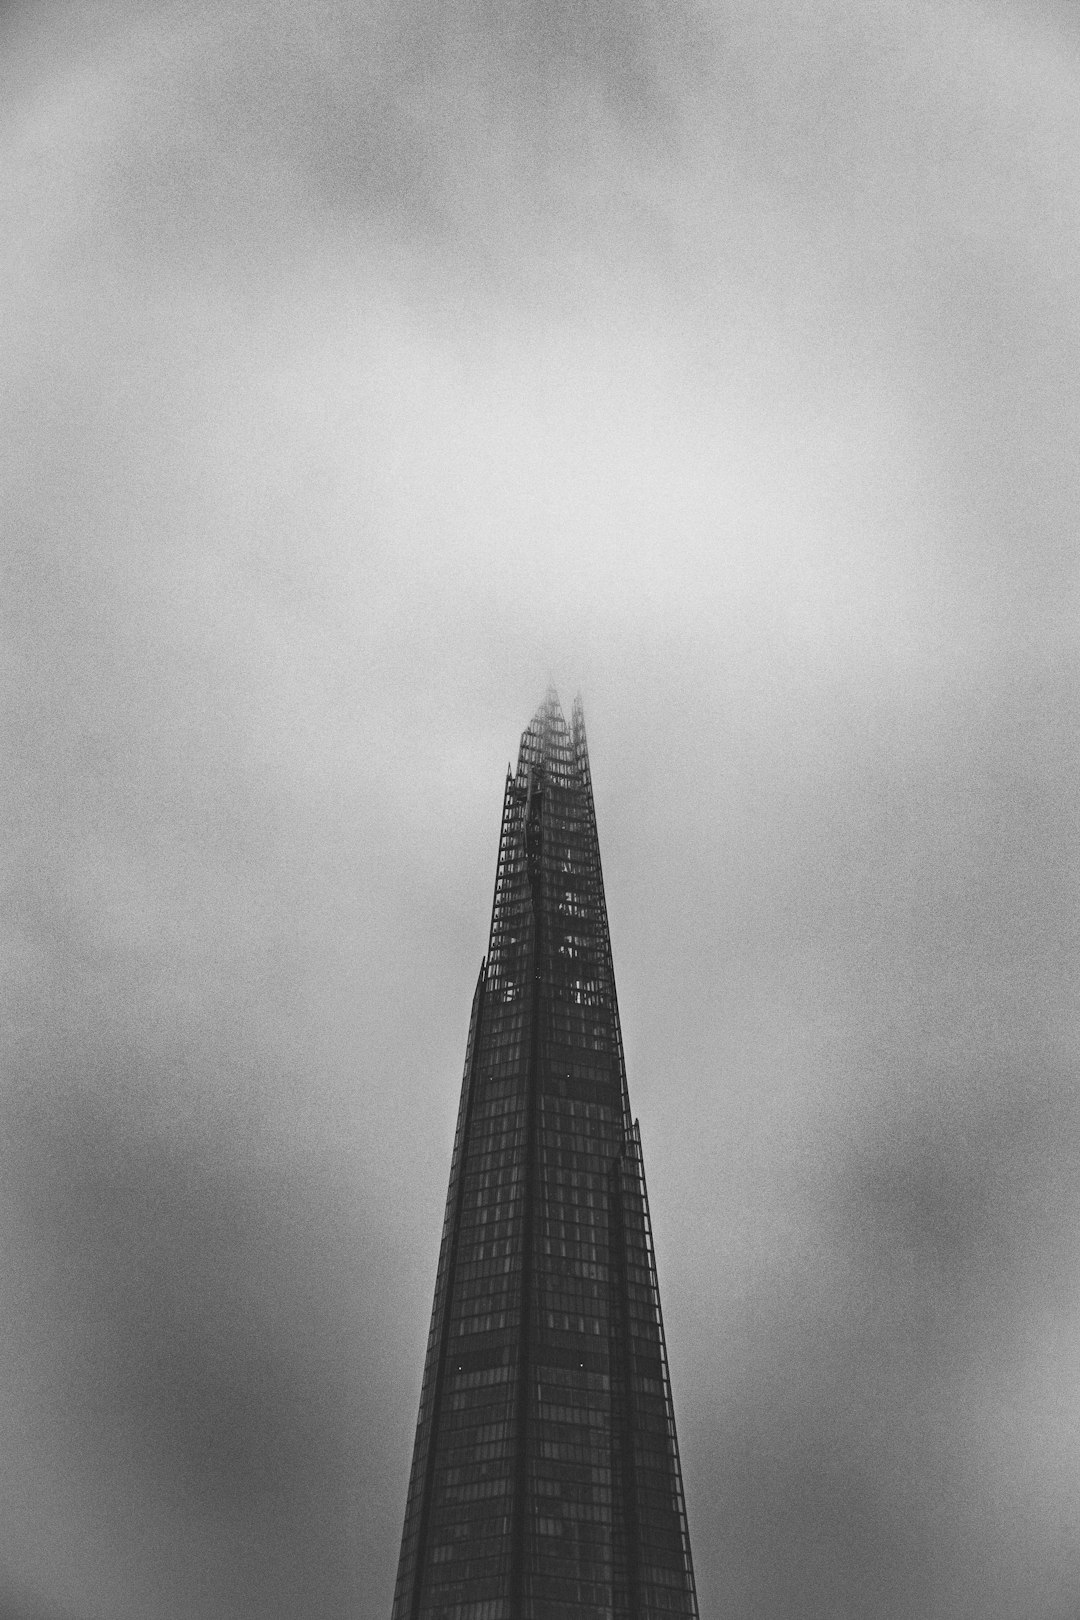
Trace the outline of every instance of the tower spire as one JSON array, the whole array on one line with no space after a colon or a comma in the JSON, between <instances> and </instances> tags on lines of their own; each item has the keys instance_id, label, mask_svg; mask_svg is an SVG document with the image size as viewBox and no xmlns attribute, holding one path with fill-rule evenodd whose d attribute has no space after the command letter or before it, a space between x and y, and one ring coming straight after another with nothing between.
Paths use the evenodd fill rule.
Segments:
<instances>
[{"instance_id":1,"label":"tower spire","mask_svg":"<svg viewBox=\"0 0 1080 1620\"><path fill-rule=\"evenodd\" d=\"M553 686L522 735L516 770L507 773L488 951L474 996L392 1620L696 1620L697 1609L638 1126L631 1119L581 701L576 698L568 728Z\"/></svg>"}]
</instances>

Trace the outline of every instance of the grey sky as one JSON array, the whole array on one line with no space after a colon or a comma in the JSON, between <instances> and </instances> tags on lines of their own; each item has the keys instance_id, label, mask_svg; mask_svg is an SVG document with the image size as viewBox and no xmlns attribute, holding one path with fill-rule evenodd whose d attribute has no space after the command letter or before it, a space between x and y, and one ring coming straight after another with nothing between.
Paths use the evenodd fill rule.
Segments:
<instances>
[{"instance_id":1,"label":"grey sky","mask_svg":"<svg viewBox=\"0 0 1080 1620\"><path fill-rule=\"evenodd\" d=\"M0 1300L0 1616L93 1620L385 1616L392 1585L471 990L486 939L504 764L550 678L585 701L633 1102L641 1116L704 1617L1064 1620L1080 1608L1076 775L1080 32L1068 5L718 3L250 4L9 6L0 11L0 390L6 842Z\"/></svg>"}]
</instances>

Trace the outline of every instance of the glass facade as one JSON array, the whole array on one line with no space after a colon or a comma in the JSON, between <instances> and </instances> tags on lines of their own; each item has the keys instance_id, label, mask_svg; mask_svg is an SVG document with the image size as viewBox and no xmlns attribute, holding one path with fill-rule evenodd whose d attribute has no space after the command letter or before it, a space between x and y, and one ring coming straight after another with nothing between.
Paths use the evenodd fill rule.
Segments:
<instances>
[{"instance_id":1,"label":"glass facade","mask_svg":"<svg viewBox=\"0 0 1080 1620\"><path fill-rule=\"evenodd\" d=\"M581 702L568 728L552 691L522 737L517 769L507 775L489 948L474 996L393 1611L394 1620L694 1620L697 1610L639 1136L629 1106Z\"/></svg>"}]
</instances>

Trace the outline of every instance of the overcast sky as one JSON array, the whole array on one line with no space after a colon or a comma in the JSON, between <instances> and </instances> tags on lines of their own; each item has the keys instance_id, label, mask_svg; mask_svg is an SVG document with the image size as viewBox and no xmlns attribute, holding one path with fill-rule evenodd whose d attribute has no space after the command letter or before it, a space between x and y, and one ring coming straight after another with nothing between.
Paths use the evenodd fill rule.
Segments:
<instances>
[{"instance_id":1,"label":"overcast sky","mask_svg":"<svg viewBox=\"0 0 1080 1620\"><path fill-rule=\"evenodd\" d=\"M549 679L585 703L633 1104L642 1124L703 1620L1073 1620L1080 1608L1080 1188L1077 694L1080 323L1080 29L1074 6L985 0L445 0L19 5L0 9L0 390L5 860L0 1303L0 1617L18 1620L384 1620L389 1611L472 985L487 938L504 768Z\"/></svg>"}]
</instances>

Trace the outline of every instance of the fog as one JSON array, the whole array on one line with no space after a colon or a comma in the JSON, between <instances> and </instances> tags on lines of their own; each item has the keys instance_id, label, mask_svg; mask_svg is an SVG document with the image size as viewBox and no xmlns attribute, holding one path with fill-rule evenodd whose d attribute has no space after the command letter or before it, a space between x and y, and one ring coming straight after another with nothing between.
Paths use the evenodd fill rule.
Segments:
<instances>
[{"instance_id":1,"label":"fog","mask_svg":"<svg viewBox=\"0 0 1080 1620\"><path fill-rule=\"evenodd\" d=\"M633 1106L640 1114L703 1620L1065 1620L1080 1610L1080 1105L1077 1098L1077 528L1080 329L1080 29L1068 5L520 0L122 5L103 2L0 10L0 379L5 867L0 1302L0 1614L4 1620L374 1620L389 1613L472 986L487 939L504 768L549 681L584 698Z\"/></svg>"}]
</instances>

